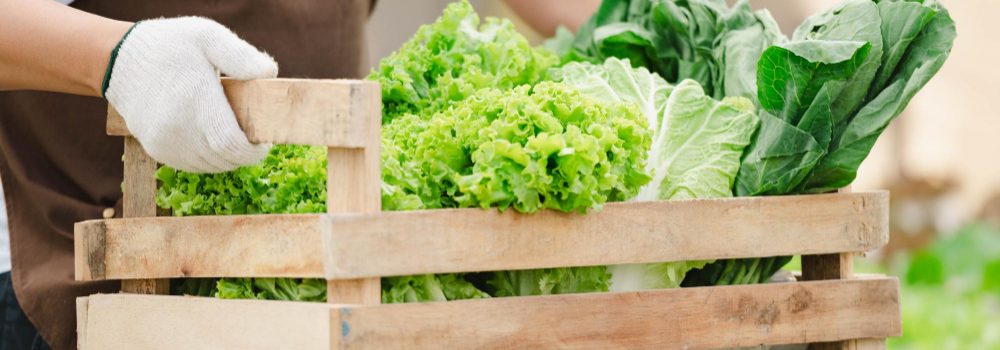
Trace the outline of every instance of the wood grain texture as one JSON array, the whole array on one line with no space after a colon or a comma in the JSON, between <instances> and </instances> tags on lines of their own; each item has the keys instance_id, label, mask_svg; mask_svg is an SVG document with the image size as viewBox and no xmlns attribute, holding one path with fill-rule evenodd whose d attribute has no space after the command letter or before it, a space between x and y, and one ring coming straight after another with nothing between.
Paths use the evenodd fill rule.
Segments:
<instances>
[{"instance_id":1,"label":"wood grain texture","mask_svg":"<svg viewBox=\"0 0 1000 350\"><path fill-rule=\"evenodd\" d=\"M77 336L77 342L78 350L86 350L90 349L87 345L87 327L88 321L87 317L89 313L88 306L88 297L78 297L75 302L76 306Z\"/></svg>"},{"instance_id":2,"label":"wood grain texture","mask_svg":"<svg viewBox=\"0 0 1000 350\"><path fill-rule=\"evenodd\" d=\"M330 308L324 304L292 302L240 300L222 300L211 298L168 296L121 295L107 295L99 294L88 297L88 312L86 325L79 328L84 334L89 349L114 350L153 349L259 349L263 350L282 349L311 350L329 349L330 319Z\"/></svg>"},{"instance_id":3,"label":"wood grain texture","mask_svg":"<svg viewBox=\"0 0 1000 350\"><path fill-rule=\"evenodd\" d=\"M782 255L870 251L883 246L888 238L888 195L884 192L846 194L620 203L606 205L603 210L583 215L548 211L529 215L475 209L439 210L385 213L362 216L331 216L323 226L329 229L326 267L328 279L441 272L462 272L712 259L777 256Z\"/></svg>"},{"instance_id":4,"label":"wood grain texture","mask_svg":"<svg viewBox=\"0 0 1000 350\"><path fill-rule=\"evenodd\" d=\"M380 92L376 91L372 93L353 93L354 100L350 104L356 109L351 114L367 116L365 148L349 149L332 147L328 149L327 160L327 213L333 214L344 213L359 213L378 214L381 209L381 173L380 169L381 101ZM327 301L333 303L376 304L380 302L381 289L379 276L369 276L370 278L339 280L328 280L327 285ZM324 250L330 250L331 241L324 238ZM323 226L324 237L328 237L331 227Z\"/></svg>"},{"instance_id":5,"label":"wood grain texture","mask_svg":"<svg viewBox=\"0 0 1000 350\"><path fill-rule=\"evenodd\" d=\"M223 78L222 83L227 97L233 108L237 120L251 142L260 143L316 145L349 148L361 148L366 145L370 131L367 130L369 117L357 103L363 102L380 93L378 83L356 80L278 79L264 79L244 81ZM107 123L106 130L109 135L125 136L130 135L125 122L115 110L111 109Z\"/></svg>"},{"instance_id":6,"label":"wood grain texture","mask_svg":"<svg viewBox=\"0 0 1000 350\"><path fill-rule=\"evenodd\" d=\"M123 191L123 217L155 217L157 213L157 207L155 201L157 186L155 176L157 162L145 152L140 143L134 137L124 137L124 179L122 187ZM141 280L123 280L120 287L123 292L143 294L169 294L169 280L163 279L145 279ZM147 257L141 255L131 257L140 260ZM90 243L95 242L88 238L83 239Z\"/></svg>"},{"instance_id":7,"label":"wood grain texture","mask_svg":"<svg viewBox=\"0 0 1000 350\"><path fill-rule=\"evenodd\" d=\"M608 204L601 210L586 215L546 212L528 215L471 209L324 215L260 215L205 217L171 217L85 221L75 226L80 242L98 242L76 256L81 279L163 278L170 277L323 277L344 279L440 272L480 271L594 265L862 251L875 250L887 241L887 195L884 191L859 193L778 197L754 197L685 201L664 201Z\"/></svg>"},{"instance_id":8,"label":"wood grain texture","mask_svg":"<svg viewBox=\"0 0 1000 350\"><path fill-rule=\"evenodd\" d=\"M358 306L165 296L119 295L96 295L88 298L86 340L93 349L358 349L539 348L702 349L831 341L860 338L877 338L900 335L898 282L894 277L862 280L810 282L535 297L505 298L438 303Z\"/></svg>"},{"instance_id":9,"label":"wood grain texture","mask_svg":"<svg viewBox=\"0 0 1000 350\"><path fill-rule=\"evenodd\" d=\"M853 278L853 262L855 255L852 253L837 253L839 254L802 255L802 276L803 280L815 280L846 279Z\"/></svg>"},{"instance_id":10,"label":"wood grain texture","mask_svg":"<svg viewBox=\"0 0 1000 350\"><path fill-rule=\"evenodd\" d=\"M77 223L75 229L78 246L83 245L85 250L78 251L76 264L77 280L201 277L323 277L322 252L323 247L319 229L319 215L250 215L246 216L194 217L172 217L96 220Z\"/></svg>"},{"instance_id":11,"label":"wood grain texture","mask_svg":"<svg viewBox=\"0 0 1000 350\"><path fill-rule=\"evenodd\" d=\"M822 280L844 280L857 278L854 273L854 263L855 253L843 252L835 254L802 255L802 279L807 281ZM838 342L830 342L809 344L808 349L813 350L835 350L884 349L886 339L882 339L855 339ZM837 193L851 193L853 188L849 185L840 189Z\"/></svg>"}]
</instances>

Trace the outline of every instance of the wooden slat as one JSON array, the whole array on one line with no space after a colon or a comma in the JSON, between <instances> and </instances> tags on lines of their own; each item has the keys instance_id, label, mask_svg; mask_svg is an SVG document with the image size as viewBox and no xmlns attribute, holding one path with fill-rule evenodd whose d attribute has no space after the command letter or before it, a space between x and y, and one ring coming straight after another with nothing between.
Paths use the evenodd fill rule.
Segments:
<instances>
[{"instance_id":1,"label":"wooden slat","mask_svg":"<svg viewBox=\"0 0 1000 350\"><path fill-rule=\"evenodd\" d=\"M89 313L88 306L89 297L78 297L76 300L76 310L77 332L77 340L78 350L86 350L90 349L87 345L87 329L88 321L87 317Z\"/></svg>"},{"instance_id":2,"label":"wooden slat","mask_svg":"<svg viewBox=\"0 0 1000 350\"><path fill-rule=\"evenodd\" d=\"M610 204L601 211L585 215L545 212L527 215L489 210L436 210L416 212L383 213L379 215L330 217L324 227L330 228L326 267L328 279L441 272L462 272L711 259L772 256L829 252L858 252L875 250L888 241L888 195L884 192L869 193L650 202Z\"/></svg>"},{"instance_id":3,"label":"wooden slat","mask_svg":"<svg viewBox=\"0 0 1000 350\"><path fill-rule=\"evenodd\" d=\"M124 137L124 179L122 187L123 191L123 217L157 217L157 207L155 201L157 186L155 176L157 162L147 154L139 142L134 137ZM169 294L169 280L163 279L142 279L138 280L122 280L120 289L124 292L144 294ZM141 255L132 257L142 263L147 256ZM88 243L93 242L85 238Z\"/></svg>"},{"instance_id":4,"label":"wooden slat","mask_svg":"<svg viewBox=\"0 0 1000 350\"><path fill-rule=\"evenodd\" d=\"M169 217L86 221L75 224L76 242L83 242L84 250L77 250L76 275L78 280L127 279L147 277L166 278L193 277L323 277L322 242L319 231L319 215L254 215L250 216L196 217Z\"/></svg>"},{"instance_id":5,"label":"wooden slat","mask_svg":"<svg viewBox=\"0 0 1000 350\"><path fill-rule=\"evenodd\" d=\"M243 81L223 79L223 86L240 125L251 142L259 143L325 145L333 147L354 148L364 147L367 141L368 129L367 116L357 104L379 93L378 83L356 80L272 79ZM108 135L125 136L129 135L125 122L115 110L111 109L106 127Z\"/></svg>"},{"instance_id":6,"label":"wooden slat","mask_svg":"<svg viewBox=\"0 0 1000 350\"><path fill-rule=\"evenodd\" d=\"M536 297L508 298L420 304L349 306L314 303L214 300L207 298L125 295L98 295L90 298L86 340L96 349L176 349L213 348L266 349L320 349L325 340L325 348L344 349L557 348L601 348L706 349L898 336L901 331L897 279L891 278L790 283Z\"/></svg>"},{"instance_id":7,"label":"wooden slat","mask_svg":"<svg viewBox=\"0 0 1000 350\"><path fill-rule=\"evenodd\" d=\"M364 135L367 142L364 148L346 149L332 147L328 149L327 160L327 213L333 214L342 213L378 213L381 209L380 135L381 131L381 101L380 92L376 91L368 94L359 94L353 95L360 100L351 102L358 110L351 114L367 116L367 135ZM370 278L327 281L327 300L331 303L376 304L380 302L381 289L379 276ZM329 227L324 227L324 237L328 235ZM323 245L328 245L330 241L326 238Z\"/></svg>"},{"instance_id":8,"label":"wooden slat","mask_svg":"<svg viewBox=\"0 0 1000 350\"><path fill-rule=\"evenodd\" d=\"M149 277L281 276L324 277L324 254L327 278L344 279L440 272L479 271L728 258L869 251L883 246L888 239L887 192L859 193L777 197L751 197L706 200L615 203L586 215L545 212L527 215L491 210L467 209L330 215L271 215L100 220L77 223L76 230L80 242L96 242L77 255L80 280ZM146 256L141 264L134 256ZM328 232L320 239L321 227Z\"/></svg>"},{"instance_id":9,"label":"wooden slat","mask_svg":"<svg viewBox=\"0 0 1000 350\"><path fill-rule=\"evenodd\" d=\"M855 253L850 252L833 254L811 255L802 255L802 262L803 271L802 278L807 281L822 280L837 280L854 279L854 263ZM853 339L844 341L809 344L808 349L813 350L867 350L884 349L886 339ZM852 193L851 185L840 189L838 193Z\"/></svg>"},{"instance_id":10,"label":"wooden slat","mask_svg":"<svg viewBox=\"0 0 1000 350\"><path fill-rule=\"evenodd\" d=\"M324 304L296 302L237 300L221 300L210 298L166 296L116 295L98 295L88 297L87 325L78 329L85 332L88 348L80 350L98 349L102 350L163 349L269 349L323 350L330 349L330 309Z\"/></svg>"}]
</instances>

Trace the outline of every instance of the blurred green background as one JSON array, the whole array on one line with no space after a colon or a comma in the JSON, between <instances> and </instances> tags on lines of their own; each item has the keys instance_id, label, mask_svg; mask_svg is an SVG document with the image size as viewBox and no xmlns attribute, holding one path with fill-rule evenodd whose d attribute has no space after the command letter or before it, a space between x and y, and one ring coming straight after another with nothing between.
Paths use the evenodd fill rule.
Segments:
<instances>
[{"instance_id":1,"label":"blurred green background","mask_svg":"<svg viewBox=\"0 0 1000 350\"><path fill-rule=\"evenodd\" d=\"M896 276L900 279L903 329L903 337L888 339L888 349L926 350L1000 349L1000 226L984 220L976 220L953 231L937 234L927 245L915 250L900 252L888 259L858 257L855 261L855 271L859 273L876 273ZM794 271L801 270L800 260L797 256L786 268Z\"/></svg>"}]
</instances>

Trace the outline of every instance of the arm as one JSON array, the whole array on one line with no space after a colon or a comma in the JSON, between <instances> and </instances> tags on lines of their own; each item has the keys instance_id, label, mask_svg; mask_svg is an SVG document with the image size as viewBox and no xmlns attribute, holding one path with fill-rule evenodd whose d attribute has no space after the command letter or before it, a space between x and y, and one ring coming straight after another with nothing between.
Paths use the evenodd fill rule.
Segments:
<instances>
[{"instance_id":1,"label":"arm","mask_svg":"<svg viewBox=\"0 0 1000 350\"><path fill-rule=\"evenodd\" d=\"M278 70L276 62L220 24L206 18L188 17L146 20L135 24L107 19L61 5L51 0L0 0L0 90L24 89L60 92L91 96L103 96L122 116L128 128L150 156L177 169L196 172L219 172L258 162L267 155L270 145L254 145L249 142L237 122L219 81L218 71L236 79L275 78Z\"/></svg>"},{"instance_id":2,"label":"arm","mask_svg":"<svg viewBox=\"0 0 1000 350\"><path fill-rule=\"evenodd\" d=\"M544 36L553 36L558 26L562 25L575 32L600 5L601 0L504 0L512 10L540 34Z\"/></svg>"},{"instance_id":3,"label":"arm","mask_svg":"<svg viewBox=\"0 0 1000 350\"><path fill-rule=\"evenodd\" d=\"M60 92L91 96L100 96L101 85L112 50L132 24L128 22L116 21L77 10L50 0L0 0L0 90L24 89Z\"/></svg>"}]
</instances>

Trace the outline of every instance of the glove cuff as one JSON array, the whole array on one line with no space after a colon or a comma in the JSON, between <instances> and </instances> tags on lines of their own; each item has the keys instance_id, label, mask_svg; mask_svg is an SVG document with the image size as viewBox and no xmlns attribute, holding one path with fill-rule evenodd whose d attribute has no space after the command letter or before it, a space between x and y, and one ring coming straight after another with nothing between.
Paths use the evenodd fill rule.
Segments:
<instances>
[{"instance_id":1,"label":"glove cuff","mask_svg":"<svg viewBox=\"0 0 1000 350\"><path fill-rule=\"evenodd\" d=\"M101 88L101 97L107 100L106 93L110 85L110 82L114 66L120 49L122 45L132 31L141 21L137 21L129 28L123 36L118 42L112 51L109 60L104 77L102 81Z\"/></svg>"}]
</instances>

